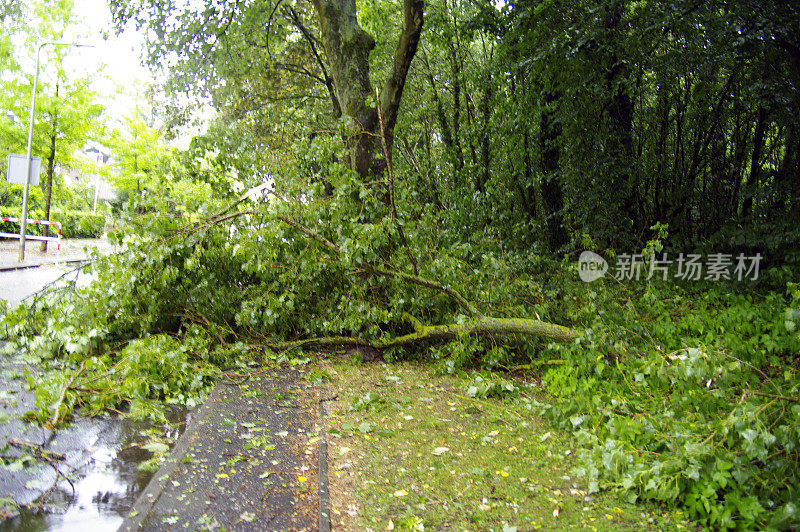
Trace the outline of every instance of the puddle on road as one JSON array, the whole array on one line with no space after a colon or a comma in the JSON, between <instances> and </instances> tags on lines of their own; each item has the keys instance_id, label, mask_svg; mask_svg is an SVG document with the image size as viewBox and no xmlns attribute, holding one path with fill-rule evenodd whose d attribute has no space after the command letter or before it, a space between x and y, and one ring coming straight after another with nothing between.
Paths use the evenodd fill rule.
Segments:
<instances>
[{"instance_id":1,"label":"puddle on road","mask_svg":"<svg viewBox=\"0 0 800 532\"><path fill-rule=\"evenodd\" d=\"M153 426L144 422L134 422L127 418L111 417L102 420L80 419L71 427L59 432L48 449L66 454L68 462L83 462L73 470L63 467L74 484L74 493L69 483L62 479L58 482L58 488L46 501L40 510L22 508L19 515L0 523L0 531L112 531L118 528L151 478L153 473L138 471L138 464L150 458L152 454L139 448L137 444L148 440L140 433ZM52 485L55 471L49 466L38 473L31 471L18 482L16 488L26 478L42 476L36 480L25 480L25 489L35 486L35 491L42 492ZM174 444L183 428L176 430L174 425L165 435L166 443ZM186 411L172 411L170 419L185 418ZM0 480L0 485L7 484L9 479Z\"/></svg>"},{"instance_id":2,"label":"puddle on road","mask_svg":"<svg viewBox=\"0 0 800 532\"><path fill-rule=\"evenodd\" d=\"M41 507L35 510L22 507L18 516L0 522L0 531L112 531L118 528L153 474L138 470L138 465L152 457L151 453L140 448L140 444L153 440L153 431L158 431L158 440L171 446L176 442L183 430L187 413L185 409L167 409L168 425L159 426L115 415L92 418L79 418L54 433L20 419L21 414L34 408L34 394L26 389L23 365L2 356L0 364L0 454L8 464L27 453L6 442L10 440L42 445L47 451L64 455L65 459L60 468L71 480L73 485L61 478L52 494L43 501L42 496L54 483L56 476L54 468L40 462L18 470L0 462L0 512L3 506L2 498L9 497L22 506Z\"/></svg>"},{"instance_id":3,"label":"puddle on road","mask_svg":"<svg viewBox=\"0 0 800 532\"><path fill-rule=\"evenodd\" d=\"M56 478L55 470L48 465L34 464L17 471L12 471L0 461L0 516L3 510L3 498L11 498L22 506L18 515L0 522L0 531L66 531L91 532L114 531L119 527L152 476L150 472L139 471L137 466L153 456L138 446L151 439L141 432L156 428L152 424L118 416L107 416L100 418L77 418L74 423L53 433L21 420L19 416L35 407L33 393L26 389L24 374L26 366L4 355L0 360L0 454L7 462L21 456L23 452L7 443L9 439L41 445L48 451L63 454L67 460L60 467L72 481L72 485L61 477L55 490L44 501L41 495L53 485ZM77 281L77 286L86 286L97 277L93 274L80 272L73 267L45 267L3 273L3 281L0 285L0 298L14 305L29 297L46 285L62 277L59 285ZM175 443L183 430L187 412L184 408L166 412L170 425L161 428L161 442L171 445Z\"/></svg>"}]
</instances>

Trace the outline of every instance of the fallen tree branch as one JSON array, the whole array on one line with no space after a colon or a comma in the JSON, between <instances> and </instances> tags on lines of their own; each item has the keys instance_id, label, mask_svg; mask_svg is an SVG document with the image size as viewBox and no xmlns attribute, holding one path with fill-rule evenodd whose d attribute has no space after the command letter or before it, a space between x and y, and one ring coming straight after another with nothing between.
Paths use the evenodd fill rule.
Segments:
<instances>
[{"instance_id":1,"label":"fallen tree branch","mask_svg":"<svg viewBox=\"0 0 800 532\"><path fill-rule=\"evenodd\" d=\"M397 271L380 269L366 264L362 269L376 275L394 277L416 285L424 287L438 291L447 295L459 304L470 316L475 317L481 316L481 314L475 307L459 294L453 290L445 287L438 283L421 277Z\"/></svg>"},{"instance_id":2,"label":"fallen tree branch","mask_svg":"<svg viewBox=\"0 0 800 532\"><path fill-rule=\"evenodd\" d=\"M561 342L568 342L574 340L575 334L570 328L537 320L518 318L502 318L480 317L461 324L452 324L429 326L415 325L415 332L410 334L395 338L375 347L379 349L384 349L422 341L435 341L450 340L462 335L523 335L549 338Z\"/></svg>"},{"instance_id":3,"label":"fallen tree branch","mask_svg":"<svg viewBox=\"0 0 800 532\"><path fill-rule=\"evenodd\" d=\"M427 288L446 295L466 311L470 319L465 322L431 326L425 325L409 314L404 314L403 318L413 326L415 332L380 342L372 342L356 337L336 336L313 338L274 343L267 341L264 345L275 351L283 351L294 348L311 348L360 347L379 351L418 342L451 340L463 335L493 336L500 335L520 335L547 338L560 342L571 342L575 337L575 332L567 327L538 320L523 318L495 318L482 315L475 306L454 290L430 279L370 264L360 266L359 270L377 276L392 277L408 283ZM335 243L297 221L284 215L276 215L277 219L296 229L340 258L341 250ZM235 213L224 217L236 216L242 213Z\"/></svg>"},{"instance_id":4,"label":"fallen tree branch","mask_svg":"<svg viewBox=\"0 0 800 532\"><path fill-rule=\"evenodd\" d=\"M55 404L54 411L51 418L51 424L54 428L56 426L60 417L60 408L65 398L67 392L74 382L79 375L83 372L85 365L85 360L81 362L81 365L77 372L75 372L67 383L62 390L58 399Z\"/></svg>"},{"instance_id":5,"label":"fallen tree branch","mask_svg":"<svg viewBox=\"0 0 800 532\"><path fill-rule=\"evenodd\" d=\"M754 391L747 392L757 396L785 401L795 403L800 403L800 399L792 397L788 397L783 395L779 395L766 393Z\"/></svg>"},{"instance_id":6,"label":"fallen tree branch","mask_svg":"<svg viewBox=\"0 0 800 532\"><path fill-rule=\"evenodd\" d=\"M7 441L9 445L26 451L36 458L49 462L56 461L61 462L67 460L64 454L47 451L40 445L29 442L9 438Z\"/></svg>"},{"instance_id":7,"label":"fallen tree branch","mask_svg":"<svg viewBox=\"0 0 800 532\"><path fill-rule=\"evenodd\" d=\"M419 342L429 341L433 342L451 340L463 335L493 336L504 335L518 335L548 338L560 342L569 342L575 339L575 332L567 327L532 319L479 317L460 324L451 324L427 326L406 313L404 317L414 328L414 332L382 342L373 343L357 337L335 336L314 338L294 341L266 344L270 348L276 351L282 351L294 348L304 348L361 347L374 350L379 352L389 348L397 347Z\"/></svg>"},{"instance_id":8,"label":"fallen tree branch","mask_svg":"<svg viewBox=\"0 0 800 532\"><path fill-rule=\"evenodd\" d=\"M362 270L376 275L383 276L394 277L416 285L424 287L446 294L466 310L469 315L474 317L482 315L477 309L458 293L451 289L445 287L438 283L419 276L391 270L384 269L367 264L361 267ZM278 219L297 229L309 237L319 242L339 256L340 252L339 247L321 235L297 222L285 216L277 215Z\"/></svg>"},{"instance_id":9,"label":"fallen tree branch","mask_svg":"<svg viewBox=\"0 0 800 532\"><path fill-rule=\"evenodd\" d=\"M340 251L339 247L324 237L288 217L282 215L278 215L277 218L300 231L311 238L321 243L330 250L339 255Z\"/></svg>"},{"instance_id":10,"label":"fallen tree branch","mask_svg":"<svg viewBox=\"0 0 800 532\"><path fill-rule=\"evenodd\" d=\"M59 469L62 463L69 466L66 462L66 455L46 450L40 445L29 442L8 438L7 443L12 446L24 450L30 454L34 459L42 461L51 466L55 472L55 477L51 486L45 491L42 494L38 501L29 506L42 505L57 488L59 478L63 478L71 485L73 497L75 493L75 484Z\"/></svg>"}]
</instances>

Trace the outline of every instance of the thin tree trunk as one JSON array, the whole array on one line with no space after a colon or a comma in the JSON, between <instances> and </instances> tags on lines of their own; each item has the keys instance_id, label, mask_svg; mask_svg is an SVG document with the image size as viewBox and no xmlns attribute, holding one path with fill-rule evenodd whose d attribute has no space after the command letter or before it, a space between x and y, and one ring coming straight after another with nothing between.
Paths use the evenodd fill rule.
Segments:
<instances>
[{"instance_id":1,"label":"thin tree trunk","mask_svg":"<svg viewBox=\"0 0 800 532\"><path fill-rule=\"evenodd\" d=\"M615 169L611 177L611 193L618 205L636 227L638 223L634 206L634 177L631 173L631 165L633 157L633 103L627 91L630 73L626 62L620 59L617 52L621 41L620 26L625 8L625 1L617 0L610 7L605 24L608 35L608 46L611 51L608 60L609 69L606 80L608 87L615 92L609 104L610 127L612 134L611 143Z\"/></svg>"},{"instance_id":2,"label":"thin tree trunk","mask_svg":"<svg viewBox=\"0 0 800 532\"><path fill-rule=\"evenodd\" d=\"M733 166L731 175L732 185L732 193L729 205L729 213L735 218L738 213L742 180L744 173L744 167L746 154L747 140L750 134L750 129L749 125L743 127L742 122L743 107L741 99L738 94L734 102L735 122L735 150Z\"/></svg>"},{"instance_id":3,"label":"thin tree trunk","mask_svg":"<svg viewBox=\"0 0 800 532\"><path fill-rule=\"evenodd\" d=\"M491 79L488 79L487 85L484 89L483 99L481 103L482 117L481 144L481 163L483 168L481 172L476 172L476 190L482 194L485 192L485 187L490 178L490 154L489 123L491 114L490 103L492 96Z\"/></svg>"},{"instance_id":4,"label":"thin tree trunk","mask_svg":"<svg viewBox=\"0 0 800 532\"><path fill-rule=\"evenodd\" d=\"M749 176L747 182L750 189L751 189L745 198L742 209L742 218L746 219L750 217L753 204L753 188L757 185L760 171L760 161L764 143L764 137L766 121L766 109L763 107L759 107L753 142L753 148Z\"/></svg>"},{"instance_id":5,"label":"thin tree trunk","mask_svg":"<svg viewBox=\"0 0 800 532\"><path fill-rule=\"evenodd\" d=\"M654 190L653 209L656 220L661 220L664 213L663 199L665 195L662 189L665 181L662 177L668 177L665 167L667 163L666 152L666 144L669 132L669 117L671 106L668 93L668 89L662 84L659 92L658 105L660 122L659 129L658 138L655 150L657 171L653 177L654 181Z\"/></svg>"},{"instance_id":6,"label":"thin tree trunk","mask_svg":"<svg viewBox=\"0 0 800 532\"><path fill-rule=\"evenodd\" d=\"M464 163L460 139L461 86L461 77L458 66L456 48L451 44L451 68L453 80L453 132L454 172L455 176L460 176L463 169Z\"/></svg>"},{"instance_id":7,"label":"thin tree trunk","mask_svg":"<svg viewBox=\"0 0 800 532\"><path fill-rule=\"evenodd\" d=\"M56 107L53 116L52 128L50 138L50 151L47 161L47 172L45 184L45 195L44 216L45 220L50 220L50 215L52 191L57 143L58 111ZM48 242L45 240L41 242L40 250L43 252L47 251ZM49 236L49 226L44 224L43 233L45 237ZM59 87L57 83L55 91L56 101L58 98Z\"/></svg>"},{"instance_id":8,"label":"thin tree trunk","mask_svg":"<svg viewBox=\"0 0 800 532\"><path fill-rule=\"evenodd\" d=\"M523 201L524 208L531 220L537 219L536 194L533 178L532 162L530 154L530 137L527 125L523 125L523 132L524 168L524 184L520 185L520 190Z\"/></svg>"},{"instance_id":9,"label":"thin tree trunk","mask_svg":"<svg viewBox=\"0 0 800 532\"><path fill-rule=\"evenodd\" d=\"M567 243L568 238L563 221L563 194L560 177L560 155L559 138L561 134L560 125L556 119L554 107L560 99L558 95L549 92L545 94L544 103L541 114L540 135L540 142L541 164L543 174L540 188L542 199L542 205L547 237L547 243L550 251L556 251Z\"/></svg>"}]
</instances>

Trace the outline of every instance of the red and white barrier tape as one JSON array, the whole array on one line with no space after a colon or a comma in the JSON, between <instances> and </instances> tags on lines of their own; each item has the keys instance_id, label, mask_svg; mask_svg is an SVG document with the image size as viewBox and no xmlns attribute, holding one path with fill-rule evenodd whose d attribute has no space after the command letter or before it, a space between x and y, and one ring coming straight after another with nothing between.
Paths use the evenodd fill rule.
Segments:
<instances>
[{"instance_id":1,"label":"red and white barrier tape","mask_svg":"<svg viewBox=\"0 0 800 532\"><path fill-rule=\"evenodd\" d=\"M55 221L27 219L27 224L40 225L52 225L57 227L58 231L58 237L49 237L37 235L25 235L27 240L56 241L58 243L58 247L57 251L60 252L61 239L62 235L62 223ZM21 223L21 219L17 217L0 217L0 221L16 223ZM19 234L0 232L0 237L19 238Z\"/></svg>"}]
</instances>

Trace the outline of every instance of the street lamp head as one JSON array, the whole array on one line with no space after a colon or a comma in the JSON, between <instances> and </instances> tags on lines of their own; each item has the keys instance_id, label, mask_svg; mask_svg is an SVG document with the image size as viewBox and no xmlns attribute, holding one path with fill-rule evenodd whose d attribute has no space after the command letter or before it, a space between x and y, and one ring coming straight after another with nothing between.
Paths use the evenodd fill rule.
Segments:
<instances>
[{"instance_id":1,"label":"street lamp head","mask_svg":"<svg viewBox=\"0 0 800 532\"><path fill-rule=\"evenodd\" d=\"M78 42L70 42L50 41L46 41L48 42L41 43L39 47L40 51L45 45L60 46L83 47L95 47L96 45L94 44Z\"/></svg>"}]
</instances>

